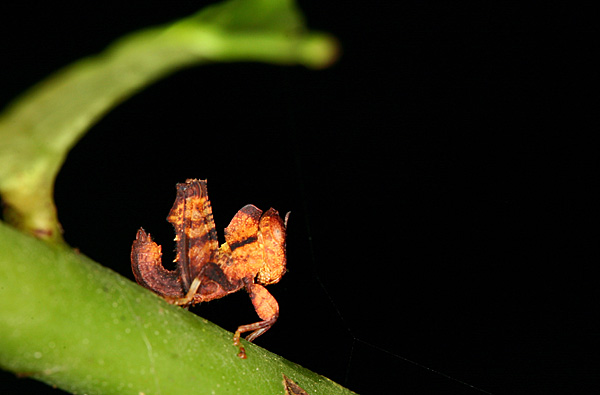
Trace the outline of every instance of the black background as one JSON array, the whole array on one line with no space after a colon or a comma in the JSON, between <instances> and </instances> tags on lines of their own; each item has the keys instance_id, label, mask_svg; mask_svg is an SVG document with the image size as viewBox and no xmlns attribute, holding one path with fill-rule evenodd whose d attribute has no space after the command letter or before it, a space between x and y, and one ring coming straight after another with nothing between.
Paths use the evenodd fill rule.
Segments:
<instances>
[{"instance_id":1,"label":"black background","mask_svg":"<svg viewBox=\"0 0 600 395\"><path fill-rule=\"evenodd\" d=\"M596 178L597 148L592 145L592 119L591 56L595 47L588 43L587 11L546 6L537 10L480 0L472 5L415 1L338 3L299 1L311 28L334 33L342 44L342 56L333 67L321 71L249 63L208 65L185 70L155 84L106 115L74 148L56 182L56 199L66 241L86 254L132 280L128 253L137 228L144 226L168 253L173 234L165 218L175 196L175 184L189 178L207 178L217 226L220 233L238 209L248 203L291 212L288 240L288 275L269 288L281 304L279 323L256 343L362 393L483 393L547 392L558 389L573 393L600 387L597 257L597 239L592 231L597 203L592 194ZM189 15L206 3L187 1L112 5L94 3L3 6L1 105L64 64L98 52L121 34ZM230 330L256 318L246 295L241 293L194 308L195 312ZM0 387L22 392L60 393L33 380L19 380L3 371Z\"/></svg>"}]
</instances>

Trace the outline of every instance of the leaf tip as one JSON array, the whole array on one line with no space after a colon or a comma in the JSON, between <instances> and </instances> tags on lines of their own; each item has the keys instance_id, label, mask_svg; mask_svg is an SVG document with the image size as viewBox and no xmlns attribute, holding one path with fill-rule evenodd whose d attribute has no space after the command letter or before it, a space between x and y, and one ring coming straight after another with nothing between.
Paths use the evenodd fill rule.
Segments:
<instances>
[{"instance_id":1,"label":"leaf tip","mask_svg":"<svg viewBox=\"0 0 600 395\"><path fill-rule=\"evenodd\" d=\"M322 69L330 66L337 61L340 55L341 51L340 45L337 39L330 35L322 33L317 33L307 37L307 38L302 49L304 59L304 63L307 67L315 69Z\"/></svg>"}]
</instances>

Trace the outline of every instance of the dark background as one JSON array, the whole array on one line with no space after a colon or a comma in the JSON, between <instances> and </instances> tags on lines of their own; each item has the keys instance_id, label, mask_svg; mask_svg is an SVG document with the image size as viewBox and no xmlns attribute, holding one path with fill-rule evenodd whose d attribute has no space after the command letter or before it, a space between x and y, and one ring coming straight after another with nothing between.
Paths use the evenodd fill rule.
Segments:
<instances>
[{"instance_id":1,"label":"dark background","mask_svg":"<svg viewBox=\"0 0 600 395\"><path fill-rule=\"evenodd\" d=\"M128 253L137 228L144 226L168 253L174 233L165 218L175 196L175 184L189 178L207 178L217 226L220 233L239 208L248 203L291 212L288 240L288 273L279 284L268 287L282 308L279 322L256 343L361 393L448 393L583 392L600 385L597 255L597 238L592 231L597 204L591 193L596 180L597 148L592 145L592 96L590 84L592 44L588 44L587 10L562 9L551 4L536 10L484 0L471 6L418 1L345 3L299 1L311 28L333 33L341 42L343 54L335 66L321 71L249 63L208 65L182 71L153 85L109 113L74 148L56 182L56 199L67 242L99 262L132 279ZM1 105L53 71L81 57L97 53L121 34L189 15L206 3L188 1L111 5L94 3L2 6ZM256 319L247 295L241 293L194 308L195 312L230 330ZM60 393L44 385L1 372L0 387L22 392Z\"/></svg>"}]
</instances>

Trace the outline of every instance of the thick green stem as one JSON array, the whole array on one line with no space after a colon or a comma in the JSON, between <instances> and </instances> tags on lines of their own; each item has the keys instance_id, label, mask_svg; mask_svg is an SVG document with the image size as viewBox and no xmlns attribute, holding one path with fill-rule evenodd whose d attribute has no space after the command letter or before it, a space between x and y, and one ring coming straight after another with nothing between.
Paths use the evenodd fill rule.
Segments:
<instances>
[{"instance_id":1,"label":"thick green stem","mask_svg":"<svg viewBox=\"0 0 600 395\"><path fill-rule=\"evenodd\" d=\"M284 394L283 373L311 394L348 394L352 393L331 381L252 344L244 342L248 357L245 361L237 357L238 349L232 343L232 334L181 308L170 305L145 289L66 247L48 244L19 232L0 222L0 366L23 376L28 376L76 393L99 394L199 394L222 393L255 394Z\"/></svg>"}]
</instances>

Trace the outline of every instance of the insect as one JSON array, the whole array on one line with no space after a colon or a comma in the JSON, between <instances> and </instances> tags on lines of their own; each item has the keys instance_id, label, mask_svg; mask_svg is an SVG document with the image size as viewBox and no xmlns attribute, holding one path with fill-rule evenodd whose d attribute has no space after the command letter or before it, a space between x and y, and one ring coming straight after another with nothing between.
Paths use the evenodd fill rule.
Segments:
<instances>
[{"instance_id":1,"label":"insect","mask_svg":"<svg viewBox=\"0 0 600 395\"><path fill-rule=\"evenodd\" d=\"M131 255L132 269L137 282L156 293L172 304L186 307L220 298L244 288L248 292L255 310L261 321L239 326L233 337L234 344L238 346L241 333L251 332L246 339L251 342L270 329L279 317L279 307L277 301L264 286L278 282L286 271L286 229L289 213L282 219L273 207L264 213L254 205L247 205L240 209L225 229L225 243L219 247L210 201L208 197L206 180L189 179L184 183L177 184L177 197L167 219L175 228L176 254L176 269L168 270L163 267L161 257L161 246L156 244L144 229L140 228L133 243ZM240 347L239 357L245 358L245 349Z\"/></svg>"}]
</instances>

